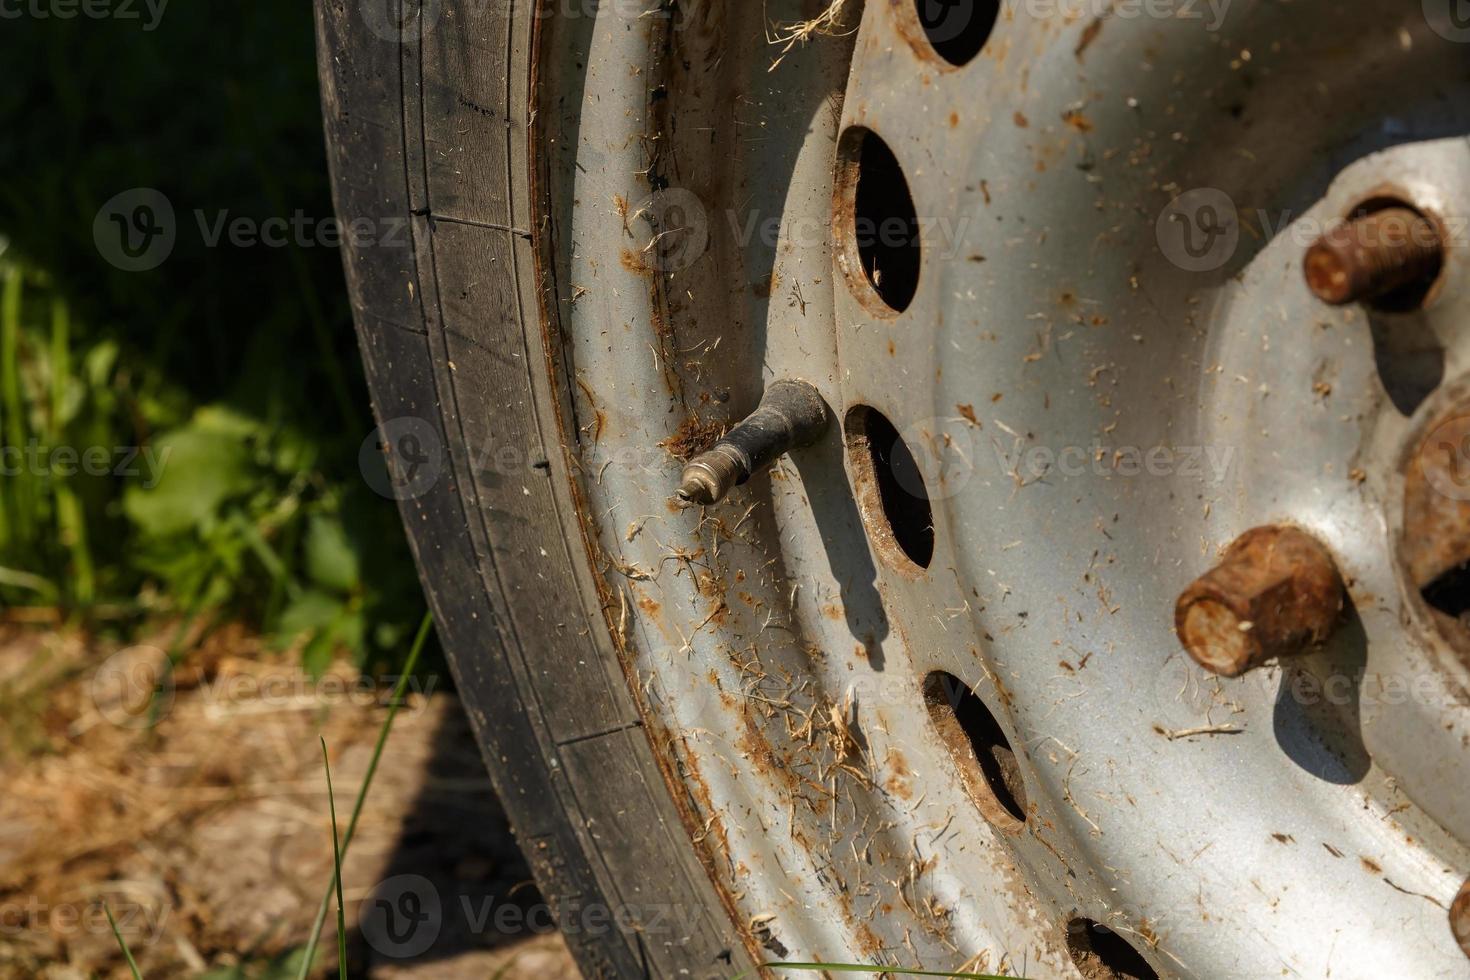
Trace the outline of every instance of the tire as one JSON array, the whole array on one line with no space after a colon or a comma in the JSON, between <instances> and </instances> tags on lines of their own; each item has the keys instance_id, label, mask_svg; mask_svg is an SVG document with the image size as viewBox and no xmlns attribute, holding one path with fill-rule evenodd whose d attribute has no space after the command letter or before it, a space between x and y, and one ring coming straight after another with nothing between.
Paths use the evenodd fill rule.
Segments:
<instances>
[{"instance_id":1,"label":"tire","mask_svg":"<svg viewBox=\"0 0 1470 980\"><path fill-rule=\"evenodd\" d=\"M388 454L403 517L442 642L495 785L531 867L583 972L592 977L732 976L752 966L695 847L620 667L581 532L558 421L565 393L553 389L541 329L531 227L535 217L527 165L528 109L535 27L529 4L448 0L435 8L436 29L402 43L386 29L386 4L319 0L316 10L323 108L336 209L345 226L378 231L344 245L346 276L381 443L393 448L407 432L428 461L429 478L401 469L402 458ZM488 457L522 453L516 472L485 465Z\"/></svg>"}]
</instances>

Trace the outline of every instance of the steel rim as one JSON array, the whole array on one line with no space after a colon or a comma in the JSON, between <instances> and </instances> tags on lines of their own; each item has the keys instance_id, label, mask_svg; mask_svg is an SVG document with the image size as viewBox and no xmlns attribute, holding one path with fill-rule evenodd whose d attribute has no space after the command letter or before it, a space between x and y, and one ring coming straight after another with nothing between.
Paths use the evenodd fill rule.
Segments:
<instances>
[{"instance_id":1,"label":"steel rim","mask_svg":"<svg viewBox=\"0 0 1470 980\"><path fill-rule=\"evenodd\" d=\"M553 18L543 26L546 234L587 528L605 586L604 609L715 877L762 956L1045 975L1113 969L1117 975L1352 971L1441 976L1465 969L1445 914L1470 865L1463 738L1470 729L1467 664L1403 571L1405 476L1415 448L1464 402L1462 255L1453 249L1428 308L1397 316L1323 307L1300 278L1309 233L1387 188L1441 218L1470 213L1470 163L1449 82L1463 49L1417 10L1336 12L1325 35L1304 9L1227 11L1214 27L1193 18L1045 17L1019 7L953 24L909 1L849 8L827 36L784 47L801 5L685 5L676 13L607 6L597 17ZM1173 598L1241 531L1277 521L1303 527L1325 543L1350 581L1354 613L1323 650L1226 682L1195 668L1172 633ZM816 384L841 422L823 443L786 458L715 509L683 511L668 502L683 457L755 406L763 384L788 376ZM857 246L865 134L875 134L897 161L922 233L918 274L909 291L869 272L903 267L903 257ZM1388 389L1382 335L1404 322L1440 349L1442 381L1406 412ZM879 471L928 505L932 551L903 539L925 517L896 511ZM913 454L914 470L867 454L885 421ZM1383 690L1384 678L1420 684L1405 703ZM1219 232L1202 251L1175 232Z\"/></svg>"}]
</instances>

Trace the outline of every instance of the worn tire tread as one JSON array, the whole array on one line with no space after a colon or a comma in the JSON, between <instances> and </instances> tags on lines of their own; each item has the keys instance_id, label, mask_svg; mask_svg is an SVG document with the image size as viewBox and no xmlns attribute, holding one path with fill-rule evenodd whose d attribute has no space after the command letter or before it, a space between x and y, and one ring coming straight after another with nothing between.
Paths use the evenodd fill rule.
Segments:
<instances>
[{"instance_id":1,"label":"worn tire tread","mask_svg":"<svg viewBox=\"0 0 1470 980\"><path fill-rule=\"evenodd\" d=\"M402 44L369 27L372 14L394 11L399 0L316 0L318 50L327 145L336 209L345 225L361 221L374 233L343 246L347 283L377 424L412 416L430 422L446 451L443 471L425 493L398 502L440 636L495 786L539 884L558 914L567 942L585 974L594 977L731 976L750 965L675 806L606 627L557 420L564 395L552 381L540 318L529 159L535 18L526 0L443 0L424 35ZM599 907L641 921L642 929L596 929L584 912ZM508 471L494 462L500 452L519 460Z\"/></svg>"}]
</instances>

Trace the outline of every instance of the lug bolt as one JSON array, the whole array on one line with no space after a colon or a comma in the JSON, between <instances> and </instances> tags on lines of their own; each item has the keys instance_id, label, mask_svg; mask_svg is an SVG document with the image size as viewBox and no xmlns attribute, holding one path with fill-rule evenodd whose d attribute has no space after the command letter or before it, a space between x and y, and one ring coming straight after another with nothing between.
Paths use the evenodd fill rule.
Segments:
<instances>
[{"instance_id":1,"label":"lug bolt","mask_svg":"<svg viewBox=\"0 0 1470 980\"><path fill-rule=\"evenodd\" d=\"M1376 298L1416 282L1430 282L1438 275L1443 261L1443 247L1438 232L1432 223L1416 212L1404 207L1390 207L1338 225L1328 231L1307 251L1304 266L1308 286L1318 298L1331 305L1344 305Z\"/></svg>"},{"instance_id":2,"label":"lug bolt","mask_svg":"<svg viewBox=\"0 0 1470 980\"><path fill-rule=\"evenodd\" d=\"M736 486L741 485L789 450L811 445L825 432L830 420L830 414L820 394L812 385L798 381L780 380L768 386L757 409L727 433L713 448L691 460L684 469L675 496L684 506L716 504Z\"/></svg>"},{"instance_id":3,"label":"lug bolt","mask_svg":"<svg viewBox=\"0 0 1470 980\"><path fill-rule=\"evenodd\" d=\"M1452 932L1465 955L1470 958L1470 881L1467 881L1451 905L1449 918Z\"/></svg>"},{"instance_id":4,"label":"lug bolt","mask_svg":"<svg viewBox=\"0 0 1470 980\"><path fill-rule=\"evenodd\" d=\"M1305 532L1283 526L1266 526L1247 531L1230 546L1220 564L1190 585L1177 601L1175 623L1178 635L1189 655L1207 671L1233 678L1273 657L1289 656L1326 639L1336 626L1344 605L1344 584L1328 551Z\"/></svg>"}]
</instances>

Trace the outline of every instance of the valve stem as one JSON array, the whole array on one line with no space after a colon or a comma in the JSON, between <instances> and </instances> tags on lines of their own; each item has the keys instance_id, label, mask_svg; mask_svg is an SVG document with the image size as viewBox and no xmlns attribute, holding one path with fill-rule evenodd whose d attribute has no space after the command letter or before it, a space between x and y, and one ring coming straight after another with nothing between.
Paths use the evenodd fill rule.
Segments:
<instances>
[{"instance_id":1,"label":"valve stem","mask_svg":"<svg viewBox=\"0 0 1470 980\"><path fill-rule=\"evenodd\" d=\"M708 451L694 458L684 467L675 497L683 506L712 505L719 502L735 487L743 484L789 450L811 445L825 432L831 416L820 394L812 385L802 381L780 380L768 386L757 409L733 428Z\"/></svg>"}]
</instances>

